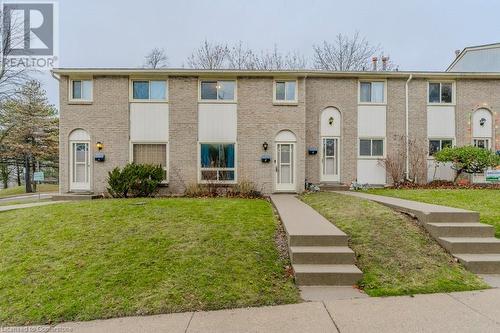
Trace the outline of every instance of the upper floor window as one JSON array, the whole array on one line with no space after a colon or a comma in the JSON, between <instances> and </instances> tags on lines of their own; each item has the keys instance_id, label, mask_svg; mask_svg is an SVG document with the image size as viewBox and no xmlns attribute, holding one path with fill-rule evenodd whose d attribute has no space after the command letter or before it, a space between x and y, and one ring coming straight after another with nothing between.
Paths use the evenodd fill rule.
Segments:
<instances>
[{"instance_id":1,"label":"upper floor window","mask_svg":"<svg viewBox=\"0 0 500 333\"><path fill-rule=\"evenodd\" d=\"M133 96L132 96L134 100L167 100L167 85L165 80L134 80L132 83Z\"/></svg>"},{"instance_id":2,"label":"upper floor window","mask_svg":"<svg viewBox=\"0 0 500 333\"><path fill-rule=\"evenodd\" d=\"M360 92L359 101L362 103L385 103L385 81L378 81L366 82L362 81L360 84Z\"/></svg>"},{"instance_id":3,"label":"upper floor window","mask_svg":"<svg viewBox=\"0 0 500 333\"><path fill-rule=\"evenodd\" d=\"M205 81L201 81L200 86L200 99L203 100L226 101L235 101L235 80L207 80Z\"/></svg>"},{"instance_id":4,"label":"upper floor window","mask_svg":"<svg viewBox=\"0 0 500 333\"><path fill-rule=\"evenodd\" d=\"M286 80L280 81L282 80L278 80L276 81L275 82L275 94L274 98L276 102L297 102L297 94L296 90L297 84L295 80Z\"/></svg>"},{"instance_id":5,"label":"upper floor window","mask_svg":"<svg viewBox=\"0 0 500 333\"><path fill-rule=\"evenodd\" d=\"M84 101L91 101L92 99L92 80L71 80L71 100Z\"/></svg>"},{"instance_id":6,"label":"upper floor window","mask_svg":"<svg viewBox=\"0 0 500 333\"><path fill-rule=\"evenodd\" d=\"M453 99L453 83L449 82L429 82L428 97L428 103L452 103Z\"/></svg>"},{"instance_id":7,"label":"upper floor window","mask_svg":"<svg viewBox=\"0 0 500 333\"><path fill-rule=\"evenodd\" d=\"M453 143L453 139L429 139L429 156L433 155L437 152L443 149L448 147L452 147Z\"/></svg>"}]
</instances>

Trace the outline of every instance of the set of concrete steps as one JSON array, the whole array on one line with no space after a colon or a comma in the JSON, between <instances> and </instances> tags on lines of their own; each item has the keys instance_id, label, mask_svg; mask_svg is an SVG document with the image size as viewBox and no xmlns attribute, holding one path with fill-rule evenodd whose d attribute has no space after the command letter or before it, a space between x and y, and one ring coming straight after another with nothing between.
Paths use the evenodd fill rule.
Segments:
<instances>
[{"instance_id":1,"label":"set of concrete steps","mask_svg":"<svg viewBox=\"0 0 500 333\"><path fill-rule=\"evenodd\" d=\"M361 197L375 201L395 209L415 216L432 236L436 239L438 243L462 263L466 268L472 272L480 274L500 274L500 239L495 238L495 230L493 226L485 224L479 222L479 213L461 209L423 203L400 199L367 194L363 193L349 193L349 194Z\"/></svg>"},{"instance_id":2,"label":"set of concrete steps","mask_svg":"<svg viewBox=\"0 0 500 333\"><path fill-rule=\"evenodd\" d=\"M52 200L55 201L72 201L91 200L98 199L102 198L102 195L99 195L92 192L69 192L67 193L63 193L57 194L52 196Z\"/></svg>"},{"instance_id":3,"label":"set of concrete steps","mask_svg":"<svg viewBox=\"0 0 500 333\"><path fill-rule=\"evenodd\" d=\"M362 278L362 272L355 265L355 254L348 246L348 236L313 209L293 196L294 195L272 195L271 198L280 216L287 234L290 256L297 284L304 286L332 286L353 285Z\"/></svg>"},{"instance_id":4,"label":"set of concrete steps","mask_svg":"<svg viewBox=\"0 0 500 333\"><path fill-rule=\"evenodd\" d=\"M350 186L337 182L323 182L319 184L319 187L321 191L345 191L349 190Z\"/></svg>"}]
</instances>

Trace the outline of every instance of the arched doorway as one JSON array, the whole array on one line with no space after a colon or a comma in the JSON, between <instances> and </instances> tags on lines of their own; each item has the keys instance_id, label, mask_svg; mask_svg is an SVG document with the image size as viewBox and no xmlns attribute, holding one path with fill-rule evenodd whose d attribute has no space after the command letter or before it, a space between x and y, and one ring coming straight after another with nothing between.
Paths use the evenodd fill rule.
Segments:
<instances>
[{"instance_id":1,"label":"arched doorway","mask_svg":"<svg viewBox=\"0 0 500 333\"><path fill-rule=\"evenodd\" d=\"M472 132L473 138L472 144L477 147L488 149L492 149L493 129L493 119L492 114L489 110L484 108L480 108L473 113L472 118Z\"/></svg>"},{"instance_id":2,"label":"arched doorway","mask_svg":"<svg viewBox=\"0 0 500 333\"><path fill-rule=\"evenodd\" d=\"M332 107L328 107L322 111L320 121L320 141L321 145L320 154L320 180L323 182L340 182L340 159L341 115L338 109Z\"/></svg>"},{"instance_id":3,"label":"arched doorway","mask_svg":"<svg viewBox=\"0 0 500 333\"><path fill-rule=\"evenodd\" d=\"M294 133L288 130L283 130L277 134L275 141L276 151L275 168L276 172L275 179L275 191L296 191L296 137Z\"/></svg>"},{"instance_id":4,"label":"arched doorway","mask_svg":"<svg viewBox=\"0 0 500 333\"><path fill-rule=\"evenodd\" d=\"M91 179L90 170L90 136L84 129L77 129L72 131L69 137L70 171L70 191L90 191L90 177Z\"/></svg>"}]
</instances>

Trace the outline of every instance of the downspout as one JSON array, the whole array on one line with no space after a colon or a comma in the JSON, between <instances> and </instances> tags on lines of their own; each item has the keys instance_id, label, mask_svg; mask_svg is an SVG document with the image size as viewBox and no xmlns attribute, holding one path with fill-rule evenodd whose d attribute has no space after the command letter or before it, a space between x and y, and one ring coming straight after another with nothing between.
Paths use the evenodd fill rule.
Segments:
<instances>
[{"instance_id":1,"label":"downspout","mask_svg":"<svg viewBox=\"0 0 500 333\"><path fill-rule=\"evenodd\" d=\"M413 77L413 73L412 75L411 73L405 85L405 134L406 138L405 142L406 146L406 155L405 172L405 176L408 181L409 177L409 84Z\"/></svg>"}]
</instances>

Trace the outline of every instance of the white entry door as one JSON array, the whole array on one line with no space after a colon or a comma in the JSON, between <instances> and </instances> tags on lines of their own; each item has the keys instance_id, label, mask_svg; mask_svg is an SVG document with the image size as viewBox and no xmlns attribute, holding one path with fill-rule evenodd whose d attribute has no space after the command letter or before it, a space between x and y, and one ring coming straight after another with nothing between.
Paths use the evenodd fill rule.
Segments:
<instances>
[{"instance_id":1,"label":"white entry door","mask_svg":"<svg viewBox=\"0 0 500 333\"><path fill-rule=\"evenodd\" d=\"M339 168L339 138L333 137L322 137L321 163L321 181L340 181Z\"/></svg>"},{"instance_id":2,"label":"white entry door","mask_svg":"<svg viewBox=\"0 0 500 333\"><path fill-rule=\"evenodd\" d=\"M275 185L277 191L296 191L295 176L295 143L277 143L276 146L276 187Z\"/></svg>"},{"instance_id":3,"label":"white entry door","mask_svg":"<svg viewBox=\"0 0 500 333\"><path fill-rule=\"evenodd\" d=\"M70 189L78 191L90 191L90 165L89 146L89 142L71 142L70 165L71 165L70 178L71 176L70 185Z\"/></svg>"}]
</instances>

